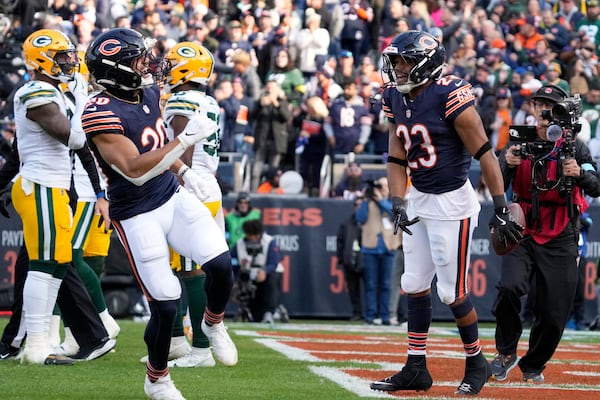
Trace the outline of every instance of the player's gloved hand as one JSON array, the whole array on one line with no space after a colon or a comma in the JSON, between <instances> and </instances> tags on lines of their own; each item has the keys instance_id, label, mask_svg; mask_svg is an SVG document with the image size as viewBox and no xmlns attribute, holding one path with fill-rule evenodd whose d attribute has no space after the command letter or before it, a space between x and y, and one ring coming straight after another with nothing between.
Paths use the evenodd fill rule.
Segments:
<instances>
[{"instance_id":1,"label":"player's gloved hand","mask_svg":"<svg viewBox=\"0 0 600 400\"><path fill-rule=\"evenodd\" d=\"M414 224L419 221L419 217L416 217L411 220L409 220L404 207L404 200L399 197L392 197L392 211L394 215L394 234L397 234L399 229L412 236L412 231L407 227Z\"/></svg>"},{"instance_id":2,"label":"player's gloved hand","mask_svg":"<svg viewBox=\"0 0 600 400\"><path fill-rule=\"evenodd\" d=\"M217 122L209 117L205 112L200 112L193 115L188 121L184 129L177 137L186 149L191 146L205 139L215 132L218 128Z\"/></svg>"},{"instance_id":3,"label":"player's gloved hand","mask_svg":"<svg viewBox=\"0 0 600 400\"><path fill-rule=\"evenodd\" d=\"M490 231L495 231L498 239L503 247L508 247L521 241L523 238L522 232L524 228L513 219L508 207L504 205L495 208L495 213L492 217L489 223Z\"/></svg>"},{"instance_id":4,"label":"player's gloved hand","mask_svg":"<svg viewBox=\"0 0 600 400\"><path fill-rule=\"evenodd\" d=\"M203 181L191 168L186 165L183 165L178 172L178 174L184 182L184 187L197 196L201 201L205 201L209 197Z\"/></svg>"},{"instance_id":5,"label":"player's gloved hand","mask_svg":"<svg viewBox=\"0 0 600 400\"><path fill-rule=\"evenodd\" d=\"M73 74L73 79L67 83L68 90L72 93L75 98L77 108L83 110L88 100L88 83L84 77L78 72Z\"/></svg>"}]
</instances>

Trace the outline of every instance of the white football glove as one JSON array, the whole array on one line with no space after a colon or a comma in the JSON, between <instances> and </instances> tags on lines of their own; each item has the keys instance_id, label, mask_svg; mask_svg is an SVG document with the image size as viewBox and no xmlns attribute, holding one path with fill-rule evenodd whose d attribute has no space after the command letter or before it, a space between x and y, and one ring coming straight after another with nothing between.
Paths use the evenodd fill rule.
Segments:
<instances>
[{"instance_id":1,"label":"white football glove","mask_svg":"<svg viewBox=\"0 0 600 400\"><path fill-rule=\"evenodd\" d=\"M184 187L197 196L202 202L206 200L209 196L204 185L203 181L192 169L185 165L179 169L178 174L184 182Z\"/></svg>"},{"instance_id":2,"label":"white football glove","mask_svg":"<svg viewBox=\"0 0 600 400\"><path fill-rule=\"evenodd\" d=\"M68 90L72 93L75 98L76 105L76 109L82 111L88 101L88 83L82 75L78 72L73 74L73 79L67 83Z\"/></svg>"},{"instance_id":3,"label":"white football glove","mask_svg":"<svg viewBox=\"0 0 600 400\"><path fill-rule=\"evenodd\" d=\"M177 137L183 145L185 149L205 139L215 132L218 128L217 122L211 119L204 113L195 113L188 121L184 129Z\"/></svg>"}]
</instances>

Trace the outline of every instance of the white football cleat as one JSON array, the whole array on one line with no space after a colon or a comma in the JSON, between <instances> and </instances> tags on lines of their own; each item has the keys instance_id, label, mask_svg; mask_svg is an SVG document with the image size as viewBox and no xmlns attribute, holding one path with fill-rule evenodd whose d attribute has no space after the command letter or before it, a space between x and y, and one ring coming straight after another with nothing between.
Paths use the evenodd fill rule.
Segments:
<instances>
[{"instance_id":1,"label":"white football cleat","mask_svg":"<svg viewBox=\"0 0 600 400\"><path fill-rule=\"evenodd\" d=\"M208 338L211 344L216 357L220 362L227 366L233 366L237 364L238 358L237 350L235 345L228 334L223 322L209 326L208 326L203 318L201 325L201 329Z\"/></svg>"},{"instance_id":2,"label":"white football cleat","mask_svg":"<svg viewBox=\"0 0 600 400\"><path fill-rule=\"evenodd\" d=\"M155 400L185 400L181 393L175 386L169 374L165 376L160 378L155 382L150 381L147 374L145 378L144 391L148 399Z\"/></svg>"},{"instance_id":3,"label":"white football cleat","mask_svg":"<svg viewBox=\"0 0 600 400\"><path fill-rule=\"evenodd\" d=\"M186 336L177 336L171 338L171 342L169 351L168 360L174 360L182 357L189 353L192 349L192 348L187 339ZM146 355L140 359L140 362L144 364L148 362L148 356Z\"/></svg>"},{"instance_id":4,"label":"white football cleat","mask_svg":"<svg viewBox=\"0 0 600 400\"><path fill-rule=\"evenodd\" d=\"M169 367L187 368L202 367L212 367L216 365L216 363L211 352L210 348L202 348L192 347L192 350L184 356L168 362Z\"/></svg>"}]
</instances>

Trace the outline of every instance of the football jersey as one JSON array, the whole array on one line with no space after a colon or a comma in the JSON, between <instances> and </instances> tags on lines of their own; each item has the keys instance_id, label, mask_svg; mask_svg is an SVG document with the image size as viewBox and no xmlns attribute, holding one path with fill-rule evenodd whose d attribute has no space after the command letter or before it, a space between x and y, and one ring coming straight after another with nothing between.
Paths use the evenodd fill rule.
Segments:
<instances>
[{"instance_id":1,"label":"football jersey","mask_svg":"<svg viewBox=\"0 0 600 400\"><path fill-rule=\"evenodd\" d=\"M471 163L471 157L453 126L453 122L461 113L474 104L475 100L469 83L458 78L449 76L441 79L429 85L413 100L397 91L394 87L386 88L383 94L383 110L390 123L396 124L396 136L401 142L406 152L412 185L420 192L435 194L445 193L462 187L468 179L468 174Z\"/></svg>"},{"instance_id":2,"label":"football jersey","mask_svg":"<svg viewBox=\"0 0 600 400\"><path fill-rule=\"evenodd\" d=\"M175 115L184 116L190 119L195 113L202 113L207 115L211 119L215 120L218 126L221 111L219 106L214 98L196 90L192 90L173 93L167 101L164 112L164 118L168 126ZM194 146L192 162L192 169L201 176L206 175L213 175L216 173L219 163L220 129L218 128L208 137ZM173 140L173 134L171 129L168 129L169 140Z\"/></svg>"},{"instance_id":3,"label":"football jersey","mask_svg":"<svg viewBox=\"0 0 600 400\"><path fill-rule=\"evenodd\" d=\"M95 202L97 199L94 189L89 176L78 156L73 153L72 156L72 174L78 201L81 202ZM65 93L64 95L67 108L67 116L71 119L76 106L70 93ZM100 185L104 191L106 187L101 171L99 171Z\"/></svg>"},{"instance_id":4,"label":"football jersey","mask_svg":"<svg viewBox=\"0 0 600 400\"><path fill-rule=\"evenodd\" d=\"M22 177L41 185L49 187L69 189L71 180L71 164L68 147L44 131L38 123L27 118L27 110L55 102L66 117L67 111L64 97L58 88L49 83L41 81L30 81L18 89L14 96L14 104L16 133L18 141L18 150L21 162L20 173Z\"/></svg>"},{"instance_id":5,"label":"football jersey","mask_svg":"<svg viewBox=\"0 0 600 400\"><path fill-rule=\"evenodd\" d=\"M362 124L371 124L371 117L361 98L357 96L352 101L347 101L343 98L339 98L334 101L330 109L330 115L329 120L332 126L336 142L335 149L335 153L340 154L345 154L354 151L354 148L359 142Z\"/></svg>"},{"instance_id":6,"label":"football jersey","mask_svg":"<svg viewBox=\"0 0 600 400\"><path fill-rule=\"evenodd\" d=\"M103 93L93 96L84 111L82 118L82 126L88 138L88 142L107 180L110 214L112 219L121 220L156 209L170 199L179 186L176 176L168 170L138 186L126 179L109 165L102 157L94 143L90 139L99 134L109 134L124 135L133 142L141 154L162 147L168 141L160 110L160 96L158 87L144 88L140 103L131 103Z\"/></svg>"}]
</instances>

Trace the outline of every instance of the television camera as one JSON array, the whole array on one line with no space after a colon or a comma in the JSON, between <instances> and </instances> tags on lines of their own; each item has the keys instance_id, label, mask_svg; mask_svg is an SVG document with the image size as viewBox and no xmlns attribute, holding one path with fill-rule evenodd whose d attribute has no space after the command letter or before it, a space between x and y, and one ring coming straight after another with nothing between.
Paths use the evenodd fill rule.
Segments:
<instances>
[{"instance_id":1,"label":"television camera","mask_svg":"<svg viewBox=\"0 0 600 400\"><path fill-rule=\"evenodd\" d=\"M548 182L544 185L539 184L536 169L543 165L544 160L551 158L562 160L575 157L576 153L575 145L576 135L582 130L579 121L583 111L582 102L578 93L572 97L566 98L554 105L551 110L542 111L542 118L550 122L546 131L547 141L538 136L536 126L510 126L509 130L510 142L520 144L520 150L512 153L524 159L529 159L532 163L532 169L533 187L535 191L544 191L557 188L561 194L566 197L570 218L573 214L571 193L573 186L573 177L558 176L557 180ZM559 172L563 170L559 167Z\"/></svg>"}]
</instances>

